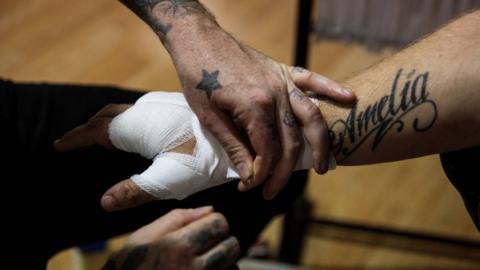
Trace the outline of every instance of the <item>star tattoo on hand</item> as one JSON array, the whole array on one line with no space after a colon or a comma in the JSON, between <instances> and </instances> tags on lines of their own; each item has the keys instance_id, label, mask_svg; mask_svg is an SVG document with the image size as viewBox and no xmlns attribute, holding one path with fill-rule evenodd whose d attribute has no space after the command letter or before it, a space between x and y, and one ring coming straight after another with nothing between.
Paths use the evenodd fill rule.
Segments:
<instances>
[{"instance_id":1,"label":"star tattoo on hand","mask_svg":"<svg viewBox=\"0 0 480 270\"><path fill-rule=\"evenodd\" d=\"M206 92L206 93L209 99L210 98L213 91L222 88L222 85L219 83L218 78L219 74L219 70L214 71L211 73L204 69L202 69L202 81L195 87L198 89Z\"/></svg>"}]
</instances>

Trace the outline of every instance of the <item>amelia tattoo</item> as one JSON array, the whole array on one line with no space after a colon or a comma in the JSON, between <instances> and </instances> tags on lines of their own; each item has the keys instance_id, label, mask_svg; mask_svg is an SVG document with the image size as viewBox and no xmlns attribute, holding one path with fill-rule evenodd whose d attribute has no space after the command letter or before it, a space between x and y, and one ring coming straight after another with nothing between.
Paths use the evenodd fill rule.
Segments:
<instances>
[{"instance_id":1,"label":"amelia tattoo","mask_svg":"<svg viewBox=\"0 0 480 270\"><path fill-rule=\"evenodd\" d=\"M368 138L373 137L371 144L371 150L374 152L388 132L401 132L405 129L407 125L412 127L416 132L422 132L430 129L433 125L437 118L437 107L435 103L427 97L429 96L428 87L429 71L417 74L415 69L406 73L402 69L398 70L393 82L390 95L383 96L373 104L368 105L364 110L359 110L355 104L346 119L340 119L334 122L330 127L330 138L333 150L338 162L345 160L357 150ZM417 109L422 107L426 109L421 114L417 114L413 120L406 121L404 117ZM403 87L399 86L403 80Z\"/></svg>"}]
</instances>

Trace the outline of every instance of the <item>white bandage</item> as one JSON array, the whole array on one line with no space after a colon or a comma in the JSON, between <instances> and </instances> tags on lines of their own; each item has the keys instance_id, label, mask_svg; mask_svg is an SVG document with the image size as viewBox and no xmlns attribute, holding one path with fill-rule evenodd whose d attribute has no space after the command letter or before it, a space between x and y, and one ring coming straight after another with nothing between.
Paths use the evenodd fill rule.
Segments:
<instances>
[{"instance_id":1,"label":"white bandage","mask_svg":"<svg viewBox=\"0 0 480 270\"><path fill-rule=\"evenodd\" d=\"M157 92L151 92L142 97L130 108L113 119L110 124L109 131L110 140L115 147L124 151L136 153L153 160L152 165L141 174L132 176L133 181L146 192L158 199L181 199L205 189L222 184L235 179L239 179L239 175L226 153L218 142L205 128L201 126L197 118L188 105L183 95L179 93ZM312 154L310 148L307 142L297 163L296 170L312 168ZM177 153L169 151L194 138L196 145L192 155ZM332 156L329 167L335 169L335 161Z\"/></svg>"}]
</instances>

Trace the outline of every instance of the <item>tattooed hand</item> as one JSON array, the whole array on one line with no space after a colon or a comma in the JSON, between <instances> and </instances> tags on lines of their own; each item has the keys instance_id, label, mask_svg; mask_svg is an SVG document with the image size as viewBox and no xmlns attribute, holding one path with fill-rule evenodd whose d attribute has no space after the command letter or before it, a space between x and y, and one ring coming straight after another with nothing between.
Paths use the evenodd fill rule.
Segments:
<instances>
[{"instance_id":1,"label":"tattooed hand","mask_svg":"<svg viewBox=\"0 0 480 270\"><path fill-rule=\"evenodd\" d=\"M240 251L237 239L228 233L228 224L225 218L219 213L213 213L212 207L203 207L195 209L176 209L134 232L128 240L124 248L112 255L102 269L107 270L121 270L148 269L177 270L186 269L190 270L211 269L237 269L235 263Z\"/></svg>"},{"instance_id":2,"label":"tattooed hand","mask_svg":"<svg viewBox=\"0 0 480 270\"><path fill-rule=\"evenodd\" d=\"M324 173L328 170L328 132L318 108L306 101L295 110L295 119L287 94L294 89L311 90L320 95L327 96L339 102L349 103L354 101L355 97L336 83L324 77L301 68L293 68L277 62L240 43L218 26L213 16L198 1L188 0L123 0L121 1L147 23L155 31L170 54L176 67L188 102L204 126L208 128L222 145L235 165L243 181L239 183L239 190L247 190L261 183L273 172L264 189L264 196L269 199L273 198L286 183L294 167L303 142L299 130L302 126L306 138L313 150L314 167L317 172Z\"/></svg>"}]
</instances>

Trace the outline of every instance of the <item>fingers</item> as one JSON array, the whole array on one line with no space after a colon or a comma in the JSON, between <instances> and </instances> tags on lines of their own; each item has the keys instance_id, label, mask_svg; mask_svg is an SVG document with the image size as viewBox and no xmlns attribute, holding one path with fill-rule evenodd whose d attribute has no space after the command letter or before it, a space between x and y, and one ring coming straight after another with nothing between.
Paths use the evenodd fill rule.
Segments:
<instances>
[{"instance_id":1,"label":"fingers","mask_svg":"<svg viewBox=\"0 0 480 270\"><path fill-rule=\"evenodd\" d=\"M316 73L310 71L306 69L299 67L290 67L291 73L294 83L300 88L306 91L312 91L319 95L328 97L337 102L348 104L355 102L356 98L354 94L336 82Z\"/></svg>"},{"instance_id":2,"label":"fingers","mask_svg":"<svg viewBox=\"0 0 480 270\"><path fill-rule=\"evenodd\" d=\"M269 117L275 115L275 112L268 112L268 114L264 114L255 121L254 121L252 126L249 130L249 137L256 155L254 162L254 176L252 182L247 182L243 181L239 187L241 191L248 190L259 185L269 176L278 160L280 153L281 145L275 118Z\"/></svg>"},{"instance_id":3,"label":"fingers","mask_svg":"<svg viewBox=\"0 0 480 270\"><path fill-rule=\"evenodd\" d=\"M78 149L82 149L87 148L93 145L98 144L108 148L113 148L113 147L108 136L108 126L112 118L102 117L94 117L85 124L77 127L74 129L68 132L61 138L54 143L54 147L59 151L64 152L73 150Z\"/></svg>"},{"instance_id":4,"label":"fingers","mask_svg":"<svg viewBox=\"0 0 480 270\"><path fill-rule=\"evenodd\" d=\"M246 180L251 178L253 174L252 156L248 147L239 134L238 130L228 116L219 110L207 109L198 114L200 122L210 131L223 147L238 171L242 180Z\"/></svg>"},{"instance_id":5,"label":"fingers","mask_svg":"<svg viewBox=\"0 0 480 270\"><path fill-rule=\"evenodd\" d=\"M257 91L254 97L247 101L253 104L248 104L249 110L236 114L246 131L255 154L255 159L253 165L254 173L252 181L241 181L238 187L240 191L246 191L262 183L270 174L279 158L281 149L280 140L277 128L277 122L275 116L276 107L274 98L269 96L265 91ZM239 106L243 104L232 104Z\"/></svg>"},{"instance_id":6,"label":"fingers","mask_svg":"<svg viewBox=\"0 0 480 270\"><path fill-rule=\"evenodd\" d=\"M89 120L86 124L79 126L68 132L58 140L54 142L54 146L57 150L62 152L69 151L76 149L80 149L87 148L93 145L98 144L108 148L114 148L108 136L108 126L112 119L116 116L128 109L132 105L126 104L109 104L103 108Z\"/></svg>"},{"instance_id":7,"label":"fingers","mask_svg":"<svg viewBox=\"0 0 480 270\"><path fill-rule=\"evenodd\" d=\"M282 152L281 157L274 170L273 174L267 182L264 188L263 193L265 199L273 199L282 188L286 185L297 162L299 153L301 149L303 140L298 129L297 122L289 104L289 100L287 94L285 94L284 99L280 101L277 119L281 141Z\"/></svg>"},{"instance_id":8,"label":"fingers","mask_svg":"<svg viewBox=\"0 0 480 270\"><path fill-rule=\"evenodd\" d=\"M291 107L293 111L303 128L303 133L307 141L312 148L314 165L315 171L320 174L325 174L328 170L328 162L329 142L328 129L319 108L304 95L304 93L297 88L293 88L289 94Z\"/></svg>"},{"instance_id":9,"label":"fingers","mask_svg":"<svg viewBox=\"0 0 480 270\"><path fill-rule=\"evenodd\" d=\"M155 199L155 198L144 191L136 184L134 183L132 179L128 179L120 182L116 184L109 189L104 194L101 199L101 205L105 211L115 211L134 207L151 201Z\"/></svg>"},{"instance_id":10,"label":"fingers","mask_svg":"<svg viewBox=\"0 0 480 270\"><path fill-rule=\"evenodd\" d=\"M207 251L225 239L229 237L229 226L224 216L218 213L212 213L187 225L171 234L170 236L178 240L176 240L180 246L188 247L189 251L194 254L201 254Z\"/></svg>"},{"instance_id":11,"label":"fingers","mask_svg":"<svg viewBox=\"0 0 480 270\"><path fill-rule=\"evenodd\" d=\"M132 106L131 104L109 104L104 107L98 112L96 113L94 117L108 117L113 118L122 113Z\"/></svg>"},{"instance_id":12,"label":"fingers","mask_svg":"<svg viewBox=\"0 0 480 270\"><path fill-rule=\"evenodd\" d=\"M238 240L235 237L231 236L226 239L204 254L199 258L201 269L211 269L215 270L232 269L239 269L234 267L237 259L240 253L240 248ZM227 268L231 266L233 268Z\"/></svg>"},{"instance_id":13,"label":"fingers","mask_svg":"<svg viewBox=\"0 0 480 270\"><path fill-rule=\"evenodd\" d=\"M147 244L162 239L166 235L174 232L198 220L199 220L213 212L213 208L210 206L206 206L193 209L177 209L173 210L149 224L136 231L129 237L128 244L135 245Z\"/></svg>"}]
</instances>

